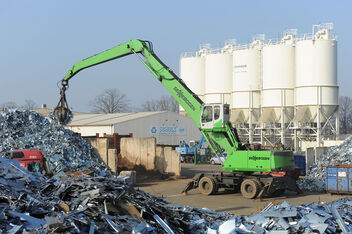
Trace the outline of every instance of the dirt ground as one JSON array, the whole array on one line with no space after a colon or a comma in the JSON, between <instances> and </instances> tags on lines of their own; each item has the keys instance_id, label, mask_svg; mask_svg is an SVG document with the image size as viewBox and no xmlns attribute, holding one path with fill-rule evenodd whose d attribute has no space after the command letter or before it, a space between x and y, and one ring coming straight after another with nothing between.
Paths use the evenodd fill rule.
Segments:
<instances>
[{"instance_id":1,"label":"dirt ground","mask_svg":"<svg viewBox=\"0 0 352 234\"><path fill-rule=\"evenodd\" d=\"M170 203L180 205L193 206L202 208L204 207L219 212L229 212L238 215L249 215L252 213L256 213L265 207L269 202L281 202L286 201L294 205L303 203L322 202L329 202L344 197L343 195L332 195L324 193L317 193L305 192L301 195L296 195L296 193L288 192L279 197L271 198L263 198L262 201L243 198L240 193L237 193L222 191L215 195L206 196L201 194L198 190L192 190L186 195L181 195L180 193L186 185L196 173L208 171L220 171L222 166L216 165L205 165L183 164L181 173L184 179L154 180L139 183L134 187L137 189L143 190L156 196L161 196Z\"/></svg>"}]
</instances>

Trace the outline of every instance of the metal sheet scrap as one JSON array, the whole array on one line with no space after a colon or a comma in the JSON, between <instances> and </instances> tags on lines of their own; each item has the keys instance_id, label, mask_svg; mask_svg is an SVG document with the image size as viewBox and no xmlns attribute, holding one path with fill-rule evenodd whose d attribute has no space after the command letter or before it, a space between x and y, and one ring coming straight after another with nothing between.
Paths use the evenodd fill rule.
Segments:
<instances>
[{"instance_id":1,"label":"metal sheet scrap","mask_svg":"<svg viewBox=\"0 0 352 234\"><path fill-rule=\"evenodd\" d=\"M118 178L111 175L105 166L94 153L93 148L85 141L71 131L65 129L54 121L49 121L35 112L29 111L11 110L0 114L0 232L15 233L63 233L100 233L109 232L132 233L313 233L352 233L352 197L341 199L328 204L304 204L296 206L292 206L285 202L279 205L270 204L257 214L239 217L228 213L218 213L207 209L172 205L160 198L138 190L134 190L123 178ZM41 150L47 156L50 165L56 175L50 178L45 177L36 173L32 173L21 167L17 161L1 158L6 156L6 152L18 148L29 148ZM321 188L319 181L323 180L325 173L321 172L319 166L328 162L339 164L345 164L350 161L350 154L352 150L352 139L337 147L328 150L321 158L321 162L312 167L309 175L315 180L310 184L306 181L302 183L311 188ZM92 176L83 174L81 176L67 175L62 171L82 171L91 170L95 172Z\"/></svg>"},{"instance_id":2,"label":"metal sheet scrap","mask_svg":"<svg viewBox=\"0 0 352 234\"><path fill-rule=\"evenodd\" d=\"M110 174L109 170L95 152L91 145L72 131L64 128L55 120L50 121L36 112L27 110L9 110L0 114L0 157L9 157L8 153L15 149L36 149L41 151L48 160L50 170L55 173L62 171L84 171L89 170L94 171L96 175L101 175Z\"/></svg>"},{"instance_id":3,"label":"metal sheet scrap","mask_svg":"<svg viewBox=\"0 0 352 234\"><path fill-rule=\"evenodd\" d=\"M84 174L79 177L62 174L47 178L23 169L20 174L16 168L20 166L17 161L0 158L0 230L4 232L14 233L19 232L58 233L62 232L73 233L95 233L108 232L131 233L283 233L352 233L352 197L340 199L329 204L317 203L292 206L285 202L279 205L269 204L260 212L251 216L238 216L226 213L218 213L207 209L172 205L160 198L135 189L121 179L114 177L96 177ZM1 173L7 170L7 174Z\"/></svg>"},{"instance_id":4,"label":"metal sheet scrap","mask_svg":"<svg viewBox=\"0 0 352 234\"><path fill-rule=\"evenodd\" d=\"M323 154L318 158L316 163L311 166L308 170L305 178L298 180L298 184L301 189L311 191L326 191L326 167L321 166L334 166L344 164L352 164L352 138L347 140L338 146L331 147Z\"/></svg>"},{"instance_id":5,"label":"metal sheet scrap","mask_svg":"<svg viewBox=\"0 0 352 234\"><path fill-rule=\"evenodd\" d=\"M11 230L33 232L69 232L98 233L102 232L141 233L164 233L204 232L208 226L215 225L219 226L224 221L232 217L232 214L218 213L204 209L189 207L175 206L166 202L161 198L155 197L142 191L135 190L122 179L115 177L96 177L84 174L78 177L70 175L58 175L48 178L35 173L31 173L24 169L22 174L16 173L16 167L20 165L14 160L0 158L0 172L7 170L7 175L0 173L0 230L10 232Z\"/></svg>"}]
</instances>

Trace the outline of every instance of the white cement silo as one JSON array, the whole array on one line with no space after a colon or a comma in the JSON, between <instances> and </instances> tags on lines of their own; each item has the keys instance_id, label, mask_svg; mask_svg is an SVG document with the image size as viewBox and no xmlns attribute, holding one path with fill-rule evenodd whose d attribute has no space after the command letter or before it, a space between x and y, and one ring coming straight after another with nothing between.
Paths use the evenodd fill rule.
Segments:
<instances>
[{"instance_id":1,"label":"white cement silo","mask_svg":"<svg viewBox=\"0 0 352 234\"><path fill-rule=\"evenodd\" d=\"M243 122L247 123L252 122L256 122L258 119L260 104L261 76L261 51L263 44L263 40L255 40L252 44L248 45L237 46L233 53L233 65L232 94L232 114L234 122ZM249 113L252 112L252 116L250 118Z\"/></svg>"},{"instance_id":2,"label":"white cement silo","mask_svg":"<svg viewBox=\"0 0 352 234\"><path fill-rule=\"evenodd\" d=\"M295 72L295 33L289 33L284 36L280 42L266 44L263 49L263 62L262 91L262 114L260 120L262 122L266 122L289 123L293 116L294 100Z\"/></svg>"},{"instance_id":3,"label":"white cement silo","mask_svg":"<svg viewBox=\"0 0 352 234\"><path fill-rule=\"evenodd\" d=\"M221 50L214 50L210 53L205 56L205 103L210 104L214 103L218 103L225 104L223 103L231 104L231 99L232 77L232 55L228 49L229 48L225 48Z\"/></svg>"},{"instance_id":4,"label":"white cement silo","mask_svg":"<svg viewBox=\"0 0 352 234\"><path fill-rule=\"evenodd\" d=\"M244 123L244 126L248 126L248 139L249 143L253 143L253 138L254 124L258 121L260 109L261 73L261 52L264 40L264 35L260 38L254 39L253 43L246 45L242 45L236 46L232 54L233 55L232 80L232 103L231 120L239 129Z\"/></svg>"},{"instance_id":5,"label":"white cement silo","mask_svg":"<svg viewBox=\"0 0 352 234\"><path fill-rule=\"evenodd\" d=\"M204 101L205 79L205 55L209 49L203 46L198 52L192 53L185 53L181 56L180 61L180 78L184 81L188 88L190 88L195 94L199 96L202 101ZM184 109L180 106L180 113L184 113Z\"/></svg>"},{"instance_id":6,"label":"white cement silo","mask_svg":"<svg viewBox=\"0 0 352 234\"><path fill-rule=\"evenodd\" d=\"M338 104L337 66L337 40L331 34L332 24L328 24L326 25L318 25L318 31L312 35L312 38L302 38L297 42L296 53L296 89L295 101L297 109L297 113L305 112L305 117L302 113L301 116L312 122L318 122L317 108L321 108L320 122L325 122L335 111ZM296 121L300 121L298 116Z\"/></svg>"}]
</instances>

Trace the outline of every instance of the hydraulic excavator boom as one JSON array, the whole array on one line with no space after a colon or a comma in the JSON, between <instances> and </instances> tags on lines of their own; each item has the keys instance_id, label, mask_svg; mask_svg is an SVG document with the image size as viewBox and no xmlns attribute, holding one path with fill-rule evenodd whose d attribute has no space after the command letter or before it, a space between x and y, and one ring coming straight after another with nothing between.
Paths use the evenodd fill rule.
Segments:
<instances>
[{"instance_id":1,"label":"hydraulic excavator boom","mask_svg":"<svg viewBox=\"0 0 352 234\"><path fill-rule=\"evenodd\" d=\"M227 158L223 165L223 169L232 173L239 172L251 173L254 172L265 172L267 173L292 170L293 164L293 154L289 151L254 151L248 150L240 141L235 128L233 128L229 120L230 116L230 106L227 104L204 104L202 100L188 88L184 82L168 67L157 57L153 50L152 42L140 40L132 40L87 58L77 63L69 70L61 81L62 87L60 93L61 98L58 105L54 111L54 115L58 115L59 119L62 123L66 123L70 113L65 94L69 80L81 70L125 56L135 54L141 58L142 62L162 84L185 110L187 114L195 123L208 143L210 147L215 154L220 154L227 151Z\"/></svg>"}]
</instances>

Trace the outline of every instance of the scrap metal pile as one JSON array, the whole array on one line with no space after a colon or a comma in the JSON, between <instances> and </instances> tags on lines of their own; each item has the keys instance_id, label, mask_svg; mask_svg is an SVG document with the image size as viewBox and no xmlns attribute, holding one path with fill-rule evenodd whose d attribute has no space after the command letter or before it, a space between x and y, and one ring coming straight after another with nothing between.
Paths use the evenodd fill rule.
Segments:
<instances>
[{"instance_id":1,"label":"scrap metal pile","mask_svg":"<svg viewBox=\"0 0 352 234\"><path fill-rule=\"evenodd\" d=\"M339 146L331 147L323 154L318 158L316 163L309 168L304 179L298 180L298 184L301 189L312 191L326 191L326 168L321 166L332 166L344 164L352 164L352 138L345 141Z\"/></svg>"},{"instance_id":2,"label":"scrap metal pile","mask_svg":"<svg viewBox=\"0 0 352 234\"><path fill-rule=\"evenodd\" d=\"M61 171L80 171L89 170L94 171L96 175L101 174L110 173L105 165L95 153L91 145L71 131L62 127L57 121L50 121L39 114L35 112L27 110L8 110L0 115L0 157L6 157L11 150L18 149L36 149L41 151L48 160L50 169L53 173L57 173Z\"/></svg>"},{"instance_id":3,"label":"scrap metal pile","mask_svg":"<svg viewBox=\"0 0 352 234\"><path fill-rule=\"evenodd\" d=\"M123 178L92 177L87 175L76 177L64 175L57 175L49 179L45 179L40 175L34 174L21 167L16 160L0 159L0 230L15 233L20 230L35 232L41 231L45 232L72 232L95 233L110 232L159 233L171 230L176 233L199 231L205 231L208 226L217 225L233 216L229 214L220 214L205 209L177 206L172 206L160 198L154 197L142 191L137 191L125 183Z\"/></svg>"},{"instance_id":4,"label":"scrap metal pile","mask_svg":"<svg viewBox=\"0 0 352 234\"><path fill-rule=\"evenodd\" d=\"M307 204L296 206L291 206L285 202L279 205L270 204L259 213L249 217L245 216L241 217L225 213L218 213L205 209L172 205L159 198L153 196L142 191L137 191L124 182L124 178L92 177L86 174L79 177L68 176L64 174L47 179L38 174L32 173L19 166L16 160L0 159L0 231L12 233L34 232L39 233L79 233L109 233L113 232L128 233L255 233L268 233L272 231L282 231L279 233L310 233L314 232L327 233L352 232L352 198L341 199L330 204Z\"/></svg>"}]
</instances>

